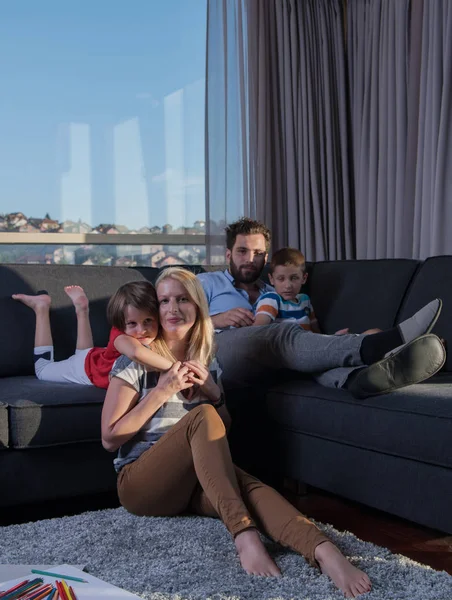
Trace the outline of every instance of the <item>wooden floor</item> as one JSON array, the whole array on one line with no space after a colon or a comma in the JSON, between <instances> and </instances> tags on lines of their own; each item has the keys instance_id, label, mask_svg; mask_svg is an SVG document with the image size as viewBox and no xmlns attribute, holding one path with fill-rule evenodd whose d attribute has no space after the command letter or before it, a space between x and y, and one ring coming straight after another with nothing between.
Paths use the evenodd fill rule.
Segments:
<instances>
[{"instance_id":1,"label":"wooden floor","mask_svg":"<svg viewBox=\"0 0 452 600\"><path fill-rule=\"evenodd\" d=\"M344 500L313 488L309 488L306 495L297 495L285 488L284 495L306 515L321 522L330 523L338 529L351 531L359 538L388 548L393 552L402 554L438 570L444 570L452 575L452 536L414 524L356 503ZM112 508L118 506L117 494L104 494L95 497L81 498L64 503L60 501L31 506L25 506L0 510L0 526L4 526L60 516L76 514L89 510L99 510L103 508Z\"/></svg>"},{"instance_id":2,"label":"wooden floor","mask_svg":"<svg viewBox=\"0 0 452 600\"><path fill-rule=\"evenodd\" d=\"M402 554L418 562L428 565L437 570L443 570L452 575L452 536L439 531L426 528L373 509L328 494L319 490L308 488L307 494L302 496L286 493L286 497L302 512L311 518L324 523L329 523L339 530L347 530L355 534L359 539L389 548L392 552Z\"/></svg>"}]
</instances>

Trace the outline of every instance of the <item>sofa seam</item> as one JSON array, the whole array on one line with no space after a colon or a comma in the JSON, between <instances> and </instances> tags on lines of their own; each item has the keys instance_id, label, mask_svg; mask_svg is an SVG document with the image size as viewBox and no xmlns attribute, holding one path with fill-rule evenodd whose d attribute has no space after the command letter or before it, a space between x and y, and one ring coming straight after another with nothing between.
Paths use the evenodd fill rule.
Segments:
<instances>
[{"instance_id":1,"label":"sofa seam","mask_svg":"<svg viewBox=\"0 0 452 600\"><path fill-rule=\"evenodd\" d=\"M337 401L315 396L302 394L303 395L278 391L273 392L269 391L266 396L266 400L269 394L279 394L288 396L294 398L299 398L301 397L316 400L320 400L332 402L338 404L346 404L349 406L358 406L361 408L372 408L387 413L396 413L404 415L410 415L428 417L435 419L440 419L448 421L452 421L451 417L442 416L403 410L397 408L390 410L384 407L366 405L361 401L352 402L348 401L342 401L339 403Z\"/></svg>"},{"instance_id":2,"label":"sofa seam","mask_svg":"<svg viewBox=\"0 0 452 600\"><path fill-rule=\"evenodd\" d=\"M452 465L448 465L437 462L426 462L425 460L421 460L408 455L400 455L392 453L388 451L383 451L377 448L360 446L356 444L345 442L326 436L315 435L307 432L294 430L285 426L285 431L288 431L297 435L300 435L321 440L326 440L330 442L346 446L360 450L372 452L383 455L410 461L427 465L432 465L447 469L452 469Z\"/></svg>"}]
</instances>

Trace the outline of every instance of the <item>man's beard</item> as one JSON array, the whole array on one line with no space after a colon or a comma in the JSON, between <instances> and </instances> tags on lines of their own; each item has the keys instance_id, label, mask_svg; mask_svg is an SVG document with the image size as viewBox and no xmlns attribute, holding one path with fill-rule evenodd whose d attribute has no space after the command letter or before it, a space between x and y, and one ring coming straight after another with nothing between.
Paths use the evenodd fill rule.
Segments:
<instances>
[{"instance_id":1,"label":"man's beard","mask_svg":"<svg viewBox=\"0 0 452 600\"><path fill-rule=\"evenodd\" d=\"M231 257L229 267L232 276L236 282L248 284L249 283L253 283L258 280L263 269L256 268L256 270L250 270L244 273L243 268L241 270L233 261Z\"/></svg>"}]
</instances>

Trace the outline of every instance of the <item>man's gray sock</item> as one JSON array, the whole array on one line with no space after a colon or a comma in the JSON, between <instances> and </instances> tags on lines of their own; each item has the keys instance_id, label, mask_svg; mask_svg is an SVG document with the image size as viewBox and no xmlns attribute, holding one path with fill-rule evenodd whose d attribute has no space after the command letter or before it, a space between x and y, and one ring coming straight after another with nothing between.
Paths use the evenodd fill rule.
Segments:
<instances>
[{"instance_id":1,"label":"man's gray sock","mask_svg":"<svg viewBox=\"0 0 452 600\"><path fill-rule=\"evenodd\" d=\"M404 343L407 343L426 333L430 333L441 311L442 305L442 301L439 299L435 299L422 308L411 317L402 322L398 326Z\"/></svg>"}]
</instances>

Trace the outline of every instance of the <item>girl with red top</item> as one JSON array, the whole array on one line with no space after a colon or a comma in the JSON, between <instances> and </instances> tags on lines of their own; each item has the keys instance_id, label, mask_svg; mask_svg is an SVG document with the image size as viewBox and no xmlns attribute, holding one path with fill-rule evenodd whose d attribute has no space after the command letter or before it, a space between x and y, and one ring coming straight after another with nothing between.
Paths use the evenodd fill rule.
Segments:
<instances>
[{"instance_id":1,"label":"girl with red top","mask_svg":"<svg viewBox=\"0 0 452 600\"><path fill-rule=\"evenodd\" d=\"M112 327L107 347L94 347L89 317L89 301L83 289L79 286L66 286L64 290L71 300L75 308L77 319L77 337L75 354L66 360L54 361L54 350L50 322L50 312L51 298L46 292L34 296L16 293L12 298L21 302L33 309L36 317L35 346L34 350L35 372L38 379L45 381L74 383L107 389L109 381L109 374L116 359L123 354L135 362L162 371L169 369L173 363L148 348L158 333L158 315L155 310L156 302L156 293L153 285L148 281L128 282L117 290L110 300L107 307L107 316Z\"/></svg>"}]
</instances>

